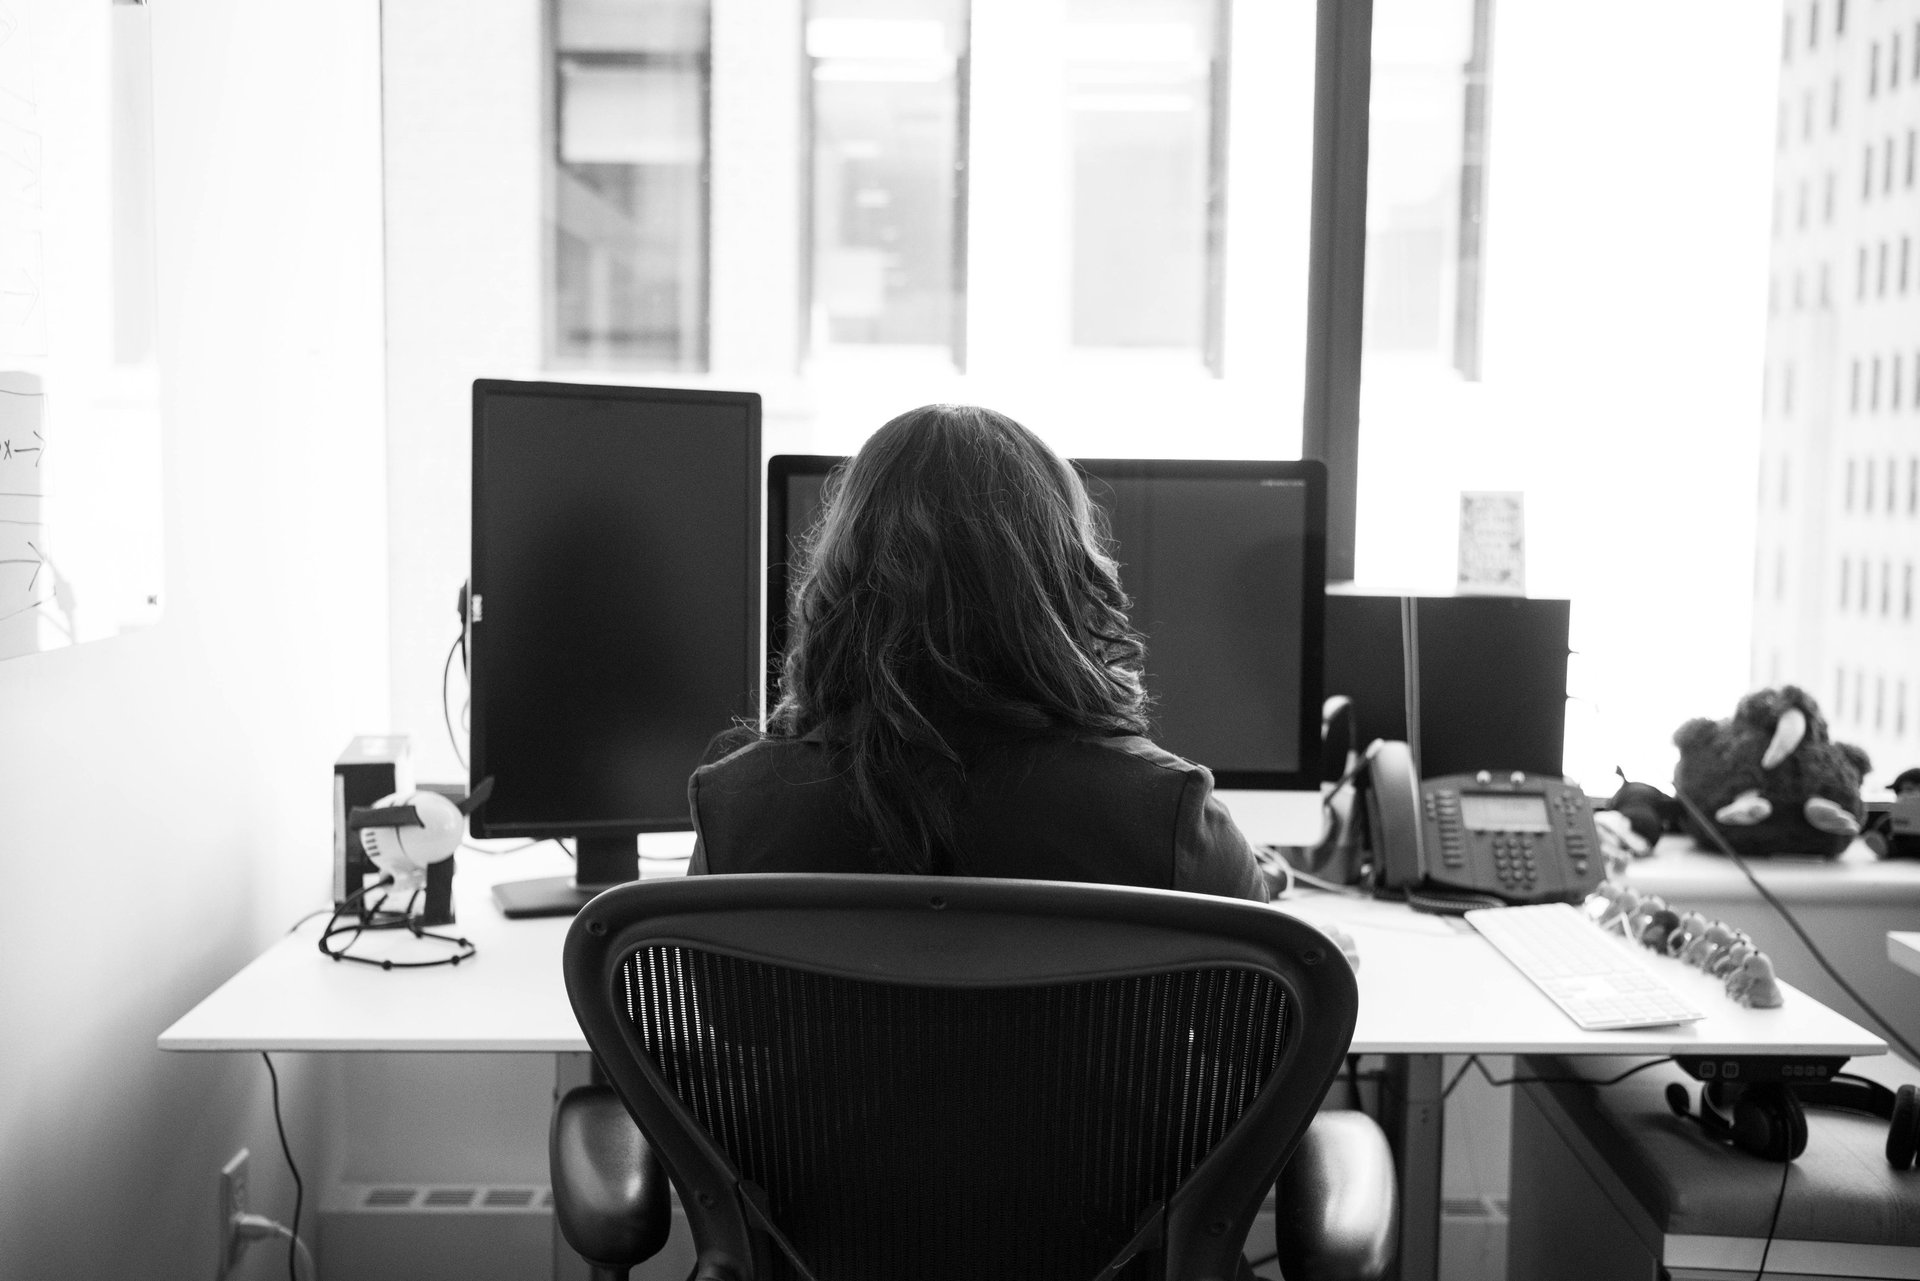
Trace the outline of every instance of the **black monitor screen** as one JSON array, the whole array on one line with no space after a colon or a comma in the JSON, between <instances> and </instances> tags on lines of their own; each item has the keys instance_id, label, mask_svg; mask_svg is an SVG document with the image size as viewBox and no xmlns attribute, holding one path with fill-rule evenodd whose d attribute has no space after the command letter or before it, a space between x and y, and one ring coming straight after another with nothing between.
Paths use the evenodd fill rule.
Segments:
<instances>
[{"instance_id":1,"label":"black monitor screen","mask_svg":"<svg viewBox=\"0 0 1920 1281\"><path fill-rule=\"evenodd\" d=\"M1325 469L1312 462L1136 460L1079 460L1091 498L1105 513L1124 587L1132 599L1131 621L1147 641L1146 675L1155 740L1167 750L1209 766L1223 788L1294 788L1312 786L1318 771L1325 549ZM784 649L789 560L819 511L823 479L839 458L782 455L771 462L769 497L769 655Z\"/></svg>"},{"instance_id":2,"label":"black monitor screen","mask_svg":"<svg viewBox=\"0 0 1920 1281\"><path fill-rule=\"evenodd\" d=\"M493 778L493 795L475 817L475 835L613 835L689 828L686 783L708 741L735 717L751 714L759 670L759 531L760 411L758 395L482 380L475 383L470 641L472 779Z\"/></svg>"}]
</instances>

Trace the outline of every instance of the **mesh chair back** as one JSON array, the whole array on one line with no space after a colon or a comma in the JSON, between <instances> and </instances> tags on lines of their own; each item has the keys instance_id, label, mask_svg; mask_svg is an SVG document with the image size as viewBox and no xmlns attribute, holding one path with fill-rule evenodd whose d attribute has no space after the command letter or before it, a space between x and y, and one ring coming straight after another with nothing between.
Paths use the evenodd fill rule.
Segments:
<instances>
[{"instance_id":1,"label":"mesh chair back","mask_svg":"<svg viewBox=\"0 0 1920 1281\"><path fill-rule=\"evenodd\" d=\"M874 877L730 877L621 889L596 901L568 941L568 984L595 1052L681 1187L702 1256L750 1259L741 1276L799 1276L786 1254L753 1228L768 1222L819 1281L1020 1275L1090 1281L1147 1227L1150 1245L1126 1275L1209 1275L1169 1269L1180 1259L1232 1260L1264 1191L1322 1096L1352 1033L1351 972L1317 933L1259 906L1111 887ZM576 974L574 937L599 941L591 973ZM1212 918L1212 933L1175 916ZM1200 1242L1176 1242L1177 1225Z\"/></svg>"}]
</instances>

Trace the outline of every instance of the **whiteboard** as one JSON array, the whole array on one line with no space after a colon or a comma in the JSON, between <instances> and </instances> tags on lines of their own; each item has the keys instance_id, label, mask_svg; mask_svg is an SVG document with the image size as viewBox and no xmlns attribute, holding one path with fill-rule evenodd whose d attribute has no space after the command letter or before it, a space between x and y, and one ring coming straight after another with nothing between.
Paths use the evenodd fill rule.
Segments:
<instances>
[{"instance_id":1,"label":"whiteboard","mask_svg":"<svg viewBox=\"0 0 1920 1281\"><path fill-rule=\"evenodd\" d=\"M0 0L0 659L114 636L159 620L162 604L161 441L154 305L155 269L150 15L141 4L65 0Z\"/></svg>"}]
</instances>

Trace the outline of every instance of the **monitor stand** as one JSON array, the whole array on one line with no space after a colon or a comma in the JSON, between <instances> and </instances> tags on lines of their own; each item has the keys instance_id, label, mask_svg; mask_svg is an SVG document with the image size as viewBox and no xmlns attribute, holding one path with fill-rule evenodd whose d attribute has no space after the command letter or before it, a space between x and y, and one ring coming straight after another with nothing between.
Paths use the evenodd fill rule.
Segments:
<instances>
[{"instance_id":1,"label":"monitor stand","mask_svg":"<svg viewBox=\"0 0 1920 1281\"><path fill-rule=\"evenodd\" d=\"M597 894L614 885L638 879L637 838L631 833L618 836L583 836L576 839L576 873L570 877L541 878L496 884L493 888L494 899L507 918L521 918L574 915Z\"/></svg>"}]
</instances>

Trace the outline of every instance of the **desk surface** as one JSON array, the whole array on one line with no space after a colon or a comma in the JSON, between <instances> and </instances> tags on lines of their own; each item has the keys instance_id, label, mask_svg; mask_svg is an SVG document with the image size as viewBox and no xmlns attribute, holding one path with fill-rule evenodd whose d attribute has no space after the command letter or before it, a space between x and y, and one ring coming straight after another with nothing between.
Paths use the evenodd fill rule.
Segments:
<instances>
[{"instance_id":1,"label":"desk surface","mask_svg":"<svg viewBox=\"0 0 1920 1281\"><path fill-rule=\"evenodd\" d=\"M1903 903L1920 905L1920 859L1879 860L1866 844L1857 841L1837 859L1785 857L1751 858L1746 862L1766 887L1790 903L1839 905ZM1682 903L1695 898L1720 898L1731 892L1752 893L1738 867L1723 855L1703 850L1689 836L1669 835L1662 838L1653 857L1634 861L1627 870L1627 880L1635 887Z\"/></svg>"},{"instance_id":2,"label":"desk surface","mask_svg":"<svg viewBox=\"0 0 1920 1281\"><path fill-rule=\"evenodd\" d=\"M1890 931L1887 936L1888 957L1896 966L1920 975L1920 932Z\"/></svg>"},{"instance_id":3,"label":"desk surface","mask_svg":"<svg viewBox=\"0 0 1920 1281\"><path fill-rule=\"evenodd\" d=\"M558 959L568 919L506 921L487 893L493 881L563 873L566 860L549 845L510 854L461 853L456 885L457 932L474 940L478 955L458 967L391 971L327 960L314 947L323 921L309 922L273 946L161 1034L158 1046L167 1050L582 1052L586 1047L565 997ZM1360 953L1360 1012L1352 1047L1355 1053L1551 1053L1564 1054L1789 1053L1880 1054L1886 1045L1870 1032L1790 987L1782 1009L1744 1010L1726 998L1718 981L1666 958L1646 957L1656 971L1709 1016L1695 1025L1616 1032L1583 1032L1464 923L1410 912L1399 905L1314 893L1289 899L1279 906L1312 923L1339 925L1354 937ZM431 958L445 949L396 932L364 937L355 951L401 959ZM678 876L681 862L645 862L644 875Z\"/></svg>"}]
</instances>

